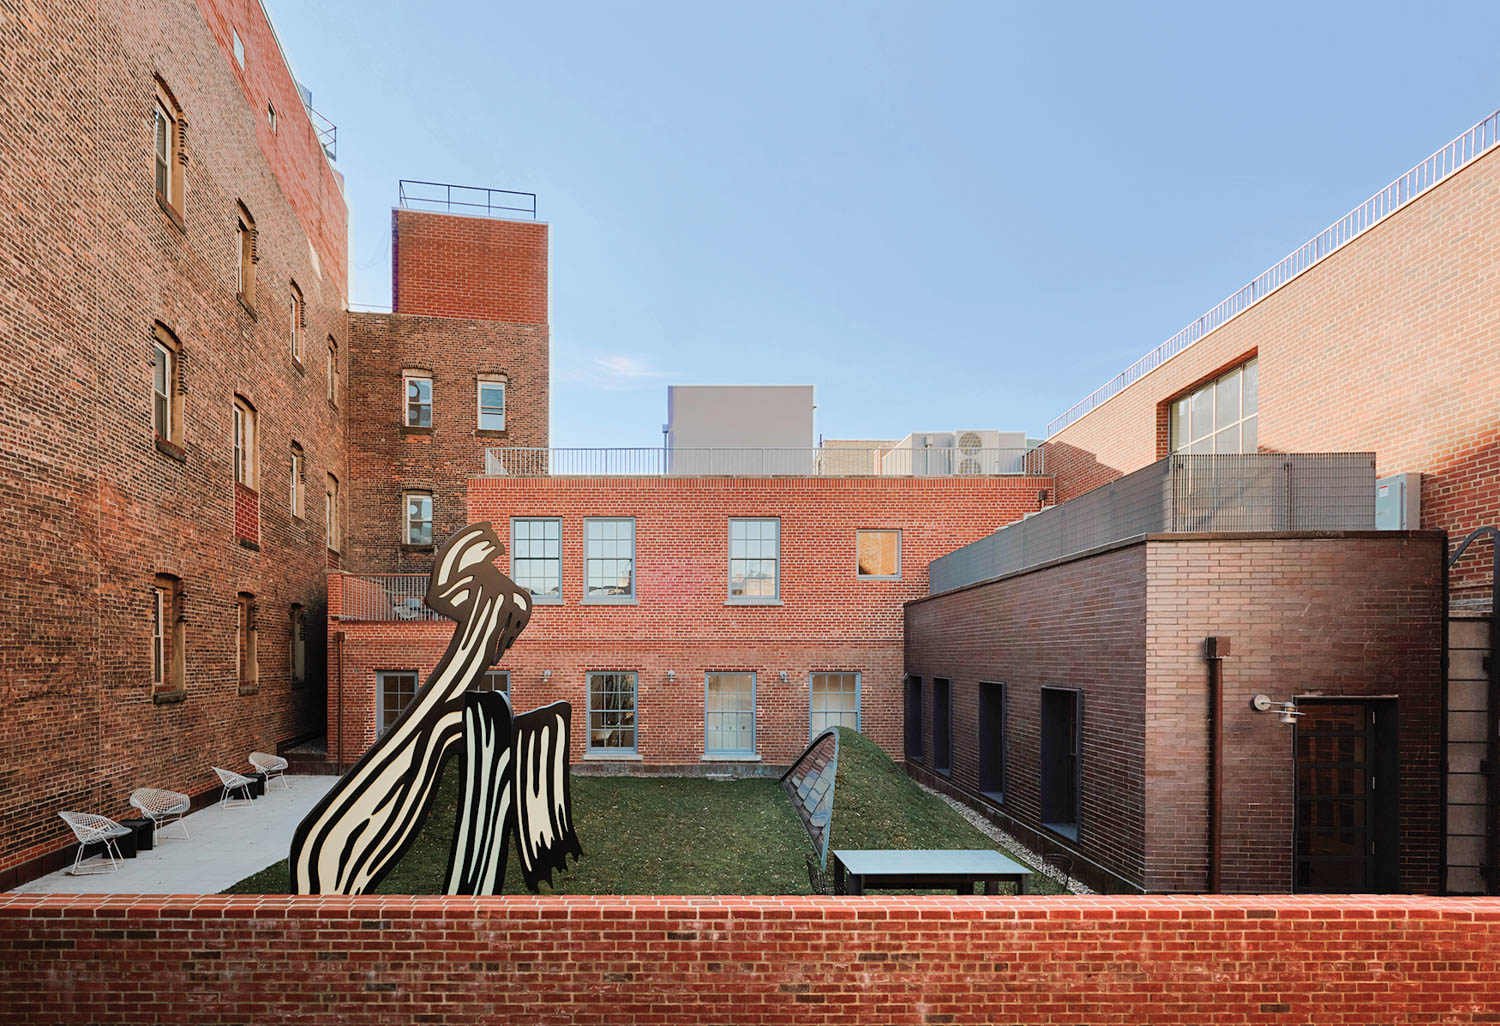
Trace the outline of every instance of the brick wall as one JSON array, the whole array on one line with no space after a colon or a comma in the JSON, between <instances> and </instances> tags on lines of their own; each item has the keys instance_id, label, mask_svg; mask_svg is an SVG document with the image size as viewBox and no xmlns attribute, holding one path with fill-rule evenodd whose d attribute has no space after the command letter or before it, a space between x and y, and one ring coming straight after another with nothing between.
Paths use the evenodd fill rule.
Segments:
<instances>
[{"instance_id":1,"label":"brick wall","mask_svg":"<svg viewBox=\"0 0 1500 1026\"><path fill-rule=\"evenodd\" d=\"M1149 540L919 601L907 606L906 672L923 676L926 731L932 730L931 679L951 678L954 693L952 776L921 775L1051 847L1073 851L1104 887L1136 886L1157 893L1208 889L1207 669L1201 645L1208 635L1230 638L1232 655L1224 661L1225 752L1223 889L1232 892L1277 892L1291 889L1293 764L1290 729L1248 707L1251 696L1264 692L1278 702L1294 697L1400 695L1401 888L1429 892L1439 888L1442 623L1442 538L1438 533L1385 532L1318 536L1151 536ZM1044 684L1082 690L1083 780L1079 836L1073 841L1044 829L1039 818L1038 694ZM1006 683L1006 787L1002 803L980 796L978 781L978 685L982 680Z\"/></svg>"},{"instance_id":2,"label":"brick wall","mask_svg":"<svg viewBox=\"0 0 1500 1026\"><path fill-rule=\"evenodd\" d=\"M60 808L126 815L129 790L146 784L196 793L212 785L211 762L240 767L251 749L267 749L320 723L324 564L321 477L343 468L343 423L323 398L323 337L344 335L342 263L315 257L319 237L344 252L343 204L300 207L289 196L323 189L295 152L301 105L283 103L282 133L269 143L261 138L265 97L249 106L246 91L285 85L280 53L260 39L258 4L235 4L232 14L246 41L247 76L234 67L198 5L187 0L129 1L108 7L46 2L0 20L0 148L9 163L0 178L0 324L4 325L0 367L10 387L0 401L0 559L16 571L0 578L0 690L8 711L0 737L0 887L66 844ZM183 218L171 216L155 200L152 156L153 75L161 75L188 120ZM158 573L182 579L186 642L186 693L153 695L150 671L152 587ZM235 541L231 411L236 392L253 402L260 422L259 541L250 547ZM182 347L180 451L156 447L152 425L152 330L158 320L174 332ZM257 596L260 673L258 692L240 695L235 673L234 600L239 591ZM252 313L236 300L235 203L249 207L258 227L258 293ZM309 687L296 691L289 682L290 604L309 611ZM307 298L308 361L294 365L286 332L292 278ZM291 518L287 503L290 445L303 445L310 493L306 518ZM230 16L216 4L205 8L215 20Z\"/></svg>"},{"instance_id":3,"label":"brick wall","mask_svg":"<svg viewBox=\"0 0 1500 1026\"><path fill-rule=\"evenodd\" d=\"M438 542L466 524L466 479L485 470L484 449L497 446L547 447L549 420L549 343L546 323L523 324L450 317L357 313L350 315L348 519L343 544L343 569L372 572L429 571L431 548L413 550L403 544L402 494L404 490L426 491L433 495L433 533ZM432 380L432 428L406 428L403 370L429 373ZM479 374L503 374L506 378L504 431L478 429L477 384Z\"/></svg>"},{"instance_id":4,"label":"brick wall","mask_svg":"<svg viewBox=\"0 0 1500 1026\"><path fill-rule=\"evenodd\" d=\"M927 591L927 562L1036 508L1038 490L1052 486L1047 478L478 478L469 483L468 513L472 520L490 520L509 549L511 517L541 516L562 518L563 605L538 604L526 632L498 666L509 670L518 709L566 698L575 706L575 757L583 757L586 671L632 671L638 673L639 752L647 765L698 765L704 753L704 673L709 670L756 673L757 747L766 763L786 764L808 740L808 672L822 670L860 673L864 732L899 757L902 603ZM330 630L345 632L342 713L337 708L339 689L330 689L328 718L336 737L341 714L346 762L373 742L375 672L386 668L431 671L451 635L451 625L434 623L355 623L331 620ZM782 605L748 606L727 604L728 519L733 516L781 517ZM635 516L637 605L582 604L583 520L588 516ZM903 531L901 581L855 580L856 530L892 526Z\"/></svg>"},{"instance_id":5,"label":"brick wall","mask_svg":"<svg viewBox=\"0 0 1500 1026\"><path fill-rule=\"evenodd\" d=\"M1266 451L1376 451L1379 474L1422 472L1423 527L1447 530L1455 541L1475 527L1500 521L1500 291L1494 287L1500 252L1500 154L1490 153L1049 439L1045 456L1062 501L1164 455L1167 436L1159 405L1253 353L1259 356L1259 445ZM1456 569L1456 592L1482 590L1489 577L1488 542L1482 551Z\"/></svg>"},{"instance_id":6,"label":"brick wall","mask_svg":"<svg viewBox=\"0 0 1500 1026\"><path fill-rule=\"evenodd\" d=\"M7 972L0 975L0 1021L38 1025L117 1021L294 1023L316 1015L348 1023L765 1023L1152 1023L1164 1026L1236 1023L1402 1024L1491 1021L1500 1002L1500 903L1493 899L1349 898L709 898L649 897L365 898L0 896L0 947L7 951Z\"/></svg>"},{"instance_id":7,"label":"brick wall","mask_svg":"<svg viewBox=\"0 0 1500 1026\"><path fill-rule=\"evenodd\" d=\"M392 211L392 307L397 313L428 315L533 324L548 322L548 224L532 221L517 221L400 209Z\"/></svg>"}]
</instances>

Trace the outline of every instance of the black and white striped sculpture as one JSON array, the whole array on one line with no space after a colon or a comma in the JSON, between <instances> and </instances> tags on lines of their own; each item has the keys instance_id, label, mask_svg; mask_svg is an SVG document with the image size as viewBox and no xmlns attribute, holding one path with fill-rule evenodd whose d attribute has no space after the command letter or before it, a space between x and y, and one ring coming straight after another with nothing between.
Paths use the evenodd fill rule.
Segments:
<instances>
[{"instance_id":1,"label":"black and white striped sculpture","mask_svg":"<svg viewBox=\"0 0 1500 1026\"><path fill-rule=\"evenodd\" d=\"M555 870L566 869L566 854L582 855L571 817L569 776L570 706L559 702L513 718L505 695L468 691L519 635L531 616L530 597L493 564L505 548L487 522L457 531L436 552L426 597L427 607L456 621L453 639L421 691L391 726L296 827L289 856L293 894L360 894L373 890L410 847L431 806L448 750L462 741L463 789L448 870L447 891L454 894L494 894L502 889L510 832L516 831L523 878L532 891Z\"/></svg>"}]
</instances>

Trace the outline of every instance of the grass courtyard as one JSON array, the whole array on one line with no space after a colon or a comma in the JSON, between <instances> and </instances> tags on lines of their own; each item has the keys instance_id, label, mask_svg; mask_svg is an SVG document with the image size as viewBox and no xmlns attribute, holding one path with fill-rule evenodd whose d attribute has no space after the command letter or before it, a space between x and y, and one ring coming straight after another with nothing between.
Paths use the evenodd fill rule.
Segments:
<instances>
[{"instance_id":1,"label":"grass courtyard","mask_svg":"<svg viewBox=\"0 0 1500 1026\"><path fill-rule=\"evenodd\" d=\"M805 861L812 845L785 792L775 779L757 778L722 781L693 778L573 776L572 785L574 817L585 855L565 873L554 877L554 893L589 894L802 894L811 892ZM998 848L997 844L939 799L917 786L874 744L858 733L842 729L830 848ZM459 792L457 762L449 761L436 803L413 846L377 890L382 894L441 894ZM229 893L285 893L290 887L286 860L236 883ZM513 851L505 882L505 893L526 893ZM1038 873L1031 880L1032 893L1052 893L1061 887Z\"/></svg>"}]
</instances>

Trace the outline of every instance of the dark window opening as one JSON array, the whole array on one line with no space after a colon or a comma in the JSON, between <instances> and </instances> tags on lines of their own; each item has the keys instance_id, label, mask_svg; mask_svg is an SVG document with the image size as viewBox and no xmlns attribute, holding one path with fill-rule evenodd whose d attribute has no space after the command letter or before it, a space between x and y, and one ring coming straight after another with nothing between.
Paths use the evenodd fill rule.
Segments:
<instances>
[{"instance_id":1,"label":"dark window opening","mask_svg":"<svg viewBox=\"0 0 1500 1026\"><path fill-rule=\"evenodd\" d=\"M1077 690L1044 687L1041 691L1041 810L1043 825L1058 833L1076 840L1078 832L1081 776L1081 695Z\"/></svg>"},{"instance_id":2,"label":"dark window opening","mask_svg":"<svg viewBox=\"0 0 1500 1026\"><path fill-rule=\"evenodd\" d=\"M920 762L924 758L922 723L922 681L920 677L907 676L905 687L905 714L904 747L907 760Z\"/></svg>"},{"instance_id":3,"label":"dark window opening","mask_svg":"<svg viewBox=\"0 0 1500 1026\"><path fill-rule=\"evenodd\" d=\"M979 690L979 748L980 754L979 777L979 790L985 796L996 802L1004 802L1005 740L1004 685L999 683L981 683Z\"/></svg>"},{"instance_id":4,"label":"dark window opening","mask_svg":"<svg viewBox=\"0 0 1500 1026\"><path fill-rule=\"evenodd\" d=\"M933 745L932 766L934 770L945 774L951 772L951 683L945 679L933 679Z\"/></svg>"}]
</instances>

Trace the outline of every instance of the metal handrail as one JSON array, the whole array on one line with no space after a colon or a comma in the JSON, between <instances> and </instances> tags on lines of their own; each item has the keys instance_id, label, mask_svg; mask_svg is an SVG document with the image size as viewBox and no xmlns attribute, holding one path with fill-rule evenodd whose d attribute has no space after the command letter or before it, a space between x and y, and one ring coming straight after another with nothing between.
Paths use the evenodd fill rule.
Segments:
<instances>
[{"instance_id":1,"label":"metal handrail","mask_svg":"<svg viewBox=\"0 0 1500 1026\"><path fill-rule=\"evenodd\" d=\"M509 213L529 214L533 220L537 214L536 193L417 180L401 179L398 183L399 206L409 209L439 209L476 216L503 217ZM497 197L517 197L529 200L529 205L515 205L497 200ZM460 196L455 198L455 189ZM482 194L483 202L478 201Z\"/></svg>"},{"instance_id":2,"label":"metal handrail","mask_svg":"<svg viewBox=\"0 0 1500 1026\"><path fill-rule=\"evenodd\" d=\"M443 619L425 605L425 597L429 581L429 573L394 573L386 574L342 575L341 610L338 619L361 621L418 621Z\"/></svg>"},{"instance_id":3,"label":"metal handrail","mask_svg":"<svg viewBox=\"0 0 1500 1026\"><path fill-rule=\"evenodd\" d=\"M855 476L958 477L1039 476L1045 474L1043 449L927 448L707 448L551 448L499 447L486 449L485 476L540 477L575 476Z\"/></svg>"},{"instance_id":4,"label":"metal handrail","mask_svg":"<svg viewBox=\"0 0 1500 1026\"><path fill-rule=\"evenodd\" d=\"M1495 145L1500 128L1499 109L1427 157L1163 343L1047 424L1048 438L1067 427L1175 355L1234 318L1473 161Z\"/></svg>"},{"instance_id":5,"label":"metal handrail","mask_svg":"<svg viewBox=\"0 0 1500 1026\"><path fill-rule=\"evenodd\" d=\"M336 146L337 126L329 119L314 109L311 104L304 101L304 107L312 122L316 136L325 153L329 160L336 160Z\"/></svg>"}]
</instances>

